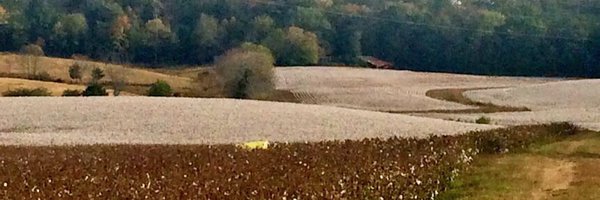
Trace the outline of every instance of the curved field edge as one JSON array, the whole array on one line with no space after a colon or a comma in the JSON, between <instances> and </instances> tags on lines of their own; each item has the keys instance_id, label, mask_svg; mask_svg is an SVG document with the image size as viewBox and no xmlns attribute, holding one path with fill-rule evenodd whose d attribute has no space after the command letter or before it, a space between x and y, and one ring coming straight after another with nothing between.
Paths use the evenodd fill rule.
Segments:
<instances>
[{"instance_id":1,"label":"curved field edge","mask_svg":"<svg viewBox=\"0 0 600 200\"><path fill-rule=\"evenodd\" d=\"M24 146L0 146L0 195L9 198L50 198L54 197L85 198L92 196L96 198L142 198L146 196L159 198L234 199L254 198L259 199L309 198L326 199L373 199L377 198L392 199L396 198L429 199L445 191L453 179L460 175L473 160L483 155L523 149L533 144L558 140L578 134L580 130L569 124L557 124L513 127L509 128L474 132L456 136L435 136L424 139L407 138L371 139L305 143L277 143L265 150L242 150L233 145L111 145L30 147Z\"/></svg>"},{"instance_id":2,"label":"curved field edge","mask_svg":"<svg viewBox=\"0 0 600 200\"><path fill-rule=\"evenodd\" d=\"M472 91L480 90L493 89L494 88L448 88L446 89L436 89L430 90L426 92L426 96L436 99L458 103L470 106L474 106L478 108L473 109L451 110L437 110L425 111L411 112L414 113L424 113L428 112L433 113L485 113L510 112L521 112L532 111L526 107L518 107L497 105L490 103L486 103L475 101L466 96L465 97L465 92Z\"/></svg>"}]
</instances>

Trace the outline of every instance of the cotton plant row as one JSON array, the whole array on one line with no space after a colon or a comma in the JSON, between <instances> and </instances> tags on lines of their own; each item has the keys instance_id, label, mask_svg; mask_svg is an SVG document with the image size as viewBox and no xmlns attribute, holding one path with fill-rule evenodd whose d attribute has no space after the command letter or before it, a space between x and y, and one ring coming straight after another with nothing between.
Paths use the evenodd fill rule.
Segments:
<instances>
[{"instance_id":1,"label":"cotton plant row","mask_svg":"<svg viewBox=\"0 0 600 200\"><path fill-rule=\"evenodd\" d=\"M448 188L451 181L462 174L480 153L503 153L525 148L535 142L552 140L577 133L576 127L568 124L536 125L476 132L458 136L435 136L423 139L409 138L369 139L305 143L272 143L265 149L250 150L233 145L113 145L41 147L7 146L0 147L0 196L10 199L18 198L37 199L103 199L107 198L128 199L359 199L434 199Z\"/></svg>"}]
</instances>

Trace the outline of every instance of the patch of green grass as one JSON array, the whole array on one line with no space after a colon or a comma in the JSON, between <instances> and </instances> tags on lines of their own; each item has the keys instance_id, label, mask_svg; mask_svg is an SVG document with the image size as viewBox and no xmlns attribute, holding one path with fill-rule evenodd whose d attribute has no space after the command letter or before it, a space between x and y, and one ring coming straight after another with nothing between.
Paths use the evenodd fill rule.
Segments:
<instances>
[{"instance_id":1,"label":"patch of green grass","mask_svg":"<svg viewBox=\"0 0 600 200\"><path fill-rule=\"evenodd\" d=\"M600 134L593 132L587 132L587 133L572 137L562 141L531 147L530 152L546 156L553 157L577 157L577 155L596 154L600 154Z\"/></svg>"},{"instance_id":2,"label":"patch of green grass","mask_svg":"<svg viewBox=\"0 0 600 200\"><path fill-rule=\"evenodd\" d=\"M531 190L534 184L528 179L527 171L522 163L528 162L530 158L512 155L506 156L501 156L496 155L492 156L483 156L477 161L473 165L469 172L462 175L451 185L451 189L443 193L439 198L443 200L452 200L456 199L475 200L513 199L525 198L529 195L525 191Z\"/></svg>"},{"instance_id":3,"label":"patch of green grass","mask_svg":"<svg viewBox=\"0 0 600 200\"><path fill-rule=\"evenodd\" d=\"M441 194L440 199L446 200L455 199L473 200L478 199L488 200L505 199L531 199L535 195L545 195L541 199L562 199L566 200L593 199L600 199L600 172L597 168L600 164L600 133L585 131L581 134L572 136L560 141L547 143L541 142L521 152L498 155L484 155L477 160L466 173L460 175L451 185L449 190ZM566 190L545 191L540 184L545 176L544 171L559 165L561 163L574 163L572 175L573 179Z\"/></svg>"}]
</instances>

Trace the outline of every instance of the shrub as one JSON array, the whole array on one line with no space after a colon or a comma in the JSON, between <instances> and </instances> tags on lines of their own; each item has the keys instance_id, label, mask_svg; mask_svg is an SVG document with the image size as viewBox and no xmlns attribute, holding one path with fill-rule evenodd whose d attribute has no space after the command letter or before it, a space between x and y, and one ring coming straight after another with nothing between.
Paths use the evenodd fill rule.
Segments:
<instances>
[{"instance_id":1,"label":"shrub","mask_svg":"<svg viewBox=\"0 0 600 200\"><path fill-rule=\"evenodd\" d=\"M158 81L151 85L151 86L148 92L148 96L171 96L173 93L173 91L170 85L166 82L162 80L158 80Z\"/></svg>"},{"instance_id":2,"label":"shrub","mask_svg":"<svg viewBox=\"0 0 600 200\"><path fill-rule=\"evenodd\" d=\"M104 71L101 69L97 67L93 69L91 73L92 78L92 82L98 82L103 78L105 77Z\"/></svg>"},{"instance_id":3,"label":"shrub","mask_svg":"<svg viewBox=\"0 0 600 200\"><path fill-rule=\"evenodd\" d=\"M481 117L475 121L478 124L489 124L491 123L491 119L487 117L483 116Z\"/></svg>"},{"instance_id":4,"label":"shrub","mask_svg":"<svg viewBox=\"0 0 600 200\"><path fill-rule=\"evenodd\" d=\"M52 94L48 89L40 87L40 88L31 89L25 88L19 88L14 90L10 90L3 93L2 94L3 96L10 97L16 97L35 96L51 96Z\"/></svg>"},{"instance_id":5,"label":"shrub","mask_svg":"<svg viewBox=\"0 0 600 200\"><path fill-rule=\"evenodd\" d=\"M89 84L85 91L83 92L83 96L108 96L108 94L104 86L96 82L92 82L94 83Z\"/></svg>"},{"instance_id":6,"label":"shrub","mask_svg":"<svg viewBox=\"0 0 600 200\"><path fill-rule=\"evenodd\" d=\"M50 74L44 71L38 73L30 75L30 79L35 80L43 81L54 82L55 80L50 75Z\"/></svg>"},{"instance_id":7,"label":"shrub","mask_svg":"<svg viewBox=\"0 0 600 200\"><path fill-rule=\"evenodd\" d=\"M71 79L76 80L81 80L82 78L82 68L80 64L79 63L75 63L69 67L69 75Z\"/></svg>"},{"instance_id":8,"label":"shrub","mask_svg":"<svg viewBox=\"0 0 600 200\"><path fill-rule=\"evenodd\" d=\"M76 90L72 90L66 89L68 90L64 90L62 96L69 97L82 96L83 92L84 91Z\"/></svg>"},{"instance_id":9,"label":"shrub","mask_svg":"<svg viewBox=\"0 0 600 200\"><path fill-rule=\"evenodd\" d=\"M268 97L274 89L274 59L268 48L262 46L248 43L240 47L229 51L218 59L216 63L216 69L217 75L223 85L224 93L228 97L244 99L248 98L255 99L260 99Z\"/></svg>"}]
</instances>

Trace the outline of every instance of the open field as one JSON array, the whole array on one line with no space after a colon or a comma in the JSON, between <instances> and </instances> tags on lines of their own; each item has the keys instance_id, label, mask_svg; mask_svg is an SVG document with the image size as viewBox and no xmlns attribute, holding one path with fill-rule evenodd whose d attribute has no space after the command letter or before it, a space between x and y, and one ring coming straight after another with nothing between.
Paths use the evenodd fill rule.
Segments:
<instances>
[{"instance_id":1,"label":"open field","mask_svg":"<svg viewBox=\"0 0 600 200\"><path fill-rule=\"evenodd\" d=\"M474 130L495 128L495 126L480 125L384 113L314 105L221 99L154 98L142 97L126 97L114 98L0 98L0 143L7 144L33 145L114 143L127 144L206 144L236 143L255 140L264 140L286 142L355 139L398 136L407 137L425 137L431 134L438 135L452 135Z\"/></svg>"},{"instance_id":2,"label":"open field","mask_svg":"<svg viewBox=\"0 0 600 200\"><path fill-rule=\"evenodd\" d=\"M36 88L43 87L47 89L51 92L53 96L61 96L64 90L70 89L71 90L84 90L86 86L79 85L75 85L59 83L47 82L28 80L22 79L4 78L0 78L0 95L8 90L12 90L20 88L27 88L32 89Z\"/></svg>"},{"instance_id":3,"label":"open field","mask_svg":"<svg viewBox=\"0 0 600 200\"><path fill-rule=\"evenodd\" d=\"M368 110L397 112L408 111L451 110L474 109L475 107L426 97L426 92L433 89L456 88L508 87L523 85L528 85L556 81L555 79L528 78L514 77L497 77L462 75L438 73L423 73L407 71L385 70L379 70L360 68L332 67L286 67L277 69L278 80L277 89L289 90L297 94L304 103L336 106Z\"/></svg>"},{"instance_id":4,"label":"open field","mask_svg":"<svg viewBox=\"0 0 600 200\"><path fill-rule=\"evenodd\" d=\"M515 88L496 89L471 91L464 93L467 97L476 101L484 102L488 102L499 105L518 106L525 106L535 111L540 110L568 109L577 108L596 108L600 107L600 80L573 80L569 81L562 81L536 85L513 87Z\"/></svg>"},{"instance_id":5,"label":"open field","mask_svg":"<svg viewBox=\"0 0 600 200\"><path fill-rule=\"evenodd\" d=\"M533 110L526 112L512 112L480 114L436 113L417 113L412 115L418 116L461 121L473 121L481 116L485 116L491 118L493 124L509 126L513 125L534 124L540 124L554 122L570 122L588 129L600 131L600 95L596 92L596 88L600 84L600 80L575 80L573 81L564 81L535 85L502 89L474 90L465 92L466 96L476 101L509 106L524 106Z\"/></svg>"},{"instance_id":6,"label":"open field","mask_svg":"<svg viewBox=\"0 0 600 200\"><path fill-rule=\"evenodd\" d=\"M180 89L190 88L193 80L190 78L164 74L147 70L128 67L124 67L119 65L115 65L89 61L78 61L71 59L44 57L39 57L39 72L44 71L50 74L51 77L66 80L70 80L68 70L70 66L76 62L84 63L86 66L83 71L84 77L84 81L91 79L90 72L94 67L99 67L107 73L106 80L110 80L109 71L112 70L116 73L124 74L128 83L142 85L148 85L153 83L158 79L167 81L172 87ZM27 71L19 64L21 57L20 55L12 54L0 54L0 72L5 73L10 73L23 74Z\"/></svg>"}]
</instances>

